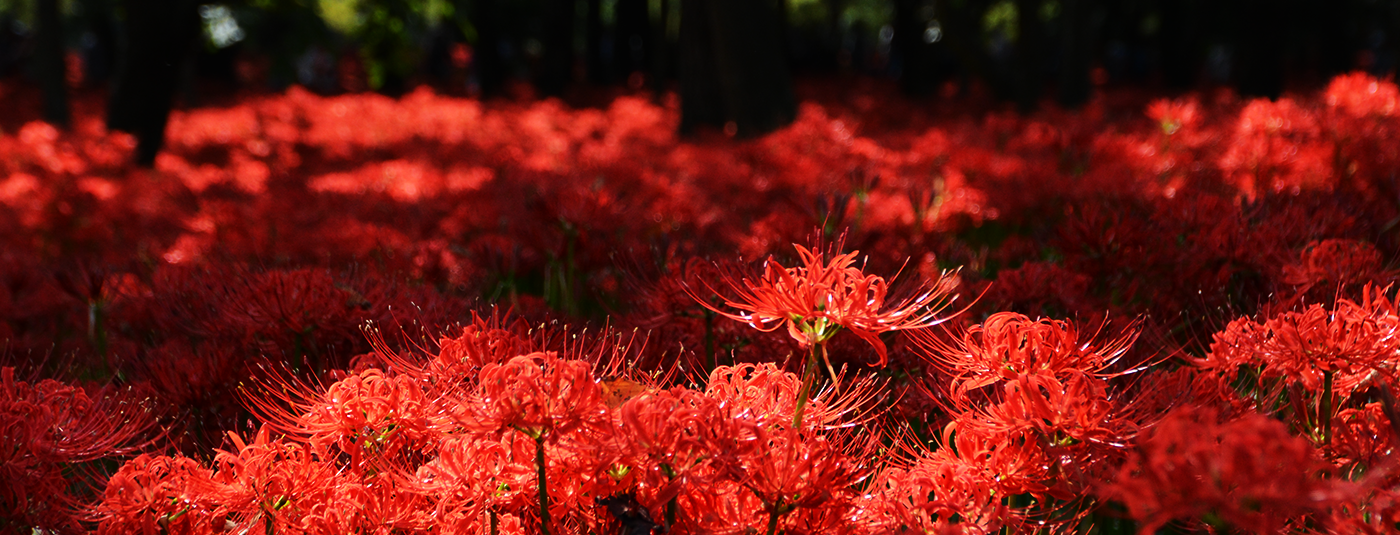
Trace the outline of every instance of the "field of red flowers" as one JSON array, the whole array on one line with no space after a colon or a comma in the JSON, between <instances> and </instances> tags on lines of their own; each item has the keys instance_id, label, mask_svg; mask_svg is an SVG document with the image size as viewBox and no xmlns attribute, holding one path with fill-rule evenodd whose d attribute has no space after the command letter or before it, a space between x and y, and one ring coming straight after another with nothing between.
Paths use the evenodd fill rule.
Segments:
<instances>
[{"instance_id":1,"label":"field of red flowers","mask_svg":"<svg viewBox=\"0 0 1400 535\"><path fill-rule=\"evenodd\" d=\"M1400 525L1397 393L1400 388L1400 270L1400 93L1394 83L1358 74L1339 77L1323 90L1272 101L1239 99L1226 91L1161 99L1110 91L1083 110L1016 115L966 97L919 105L878 89L811 89L795 124L760 139L676 138L676 103L621 96L602 108L573 109L555 101L485 103L417 91L397 100L371 95L324 97L297 90L176 113L154 170L129 166L132 138L104 131L96 100L80 101L72 132L37 122L0 122L0 533L792 533L1393 533Z\"/></svg>"}]
</instances>

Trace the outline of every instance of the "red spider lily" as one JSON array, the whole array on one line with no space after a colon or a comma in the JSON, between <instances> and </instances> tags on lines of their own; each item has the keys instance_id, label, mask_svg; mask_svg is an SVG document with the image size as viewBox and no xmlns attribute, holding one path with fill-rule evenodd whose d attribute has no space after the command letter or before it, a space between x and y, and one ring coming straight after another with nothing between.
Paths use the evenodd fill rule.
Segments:
<instances>
[{"instance_id":1,"label":"red spider lily","mask_svg":"<svg viewBox=\"0 0 1400 535\"><path fill-rule=\"evenodd\" d=\"M1380 253L1368 242L1353 240L1330 239L1309 243L1303 250L1297 262L1283 267L1281 282L1295 286L1296 297L1283 300L1281 309L1289 308L1306 297L1317 296L1325 303L1353 288L1366 284L1376 284L1388 280L1390 273L1383 268ZM1310 292L1313 288L1321 291Z\"/></svg>"},{"instance_id":2,"label":"red spider lily","mask_svg":"<svg viewBox=\"0 0 1400 535\"><path fill-rule=\"evenodd\" d=\"M1309 391L1317 392L1333 373L1334 388L1347 394L1369 379L1373 373L1388 375L1394 373L1389 363L1400 344L1400 322L1396 302L1373 288L1368 288L1360 302L1342 299L1331 312L1321 305L1313 305L1300 312L1286 312L1259 324L1240 317L1214 336L1210 354L1196 365L1233 377L1239 366L1260 366L1264 378L1283 378L1300 384Z\"/></svg>"},{"instance_id":3,"label":"red spider lily","mask_svg":"<svg viewBox=\"0 0 1400 535\"><path fill-rule=\"evenodd\" d=\"M708 290L722 297L725 306L739 311L731 312L711 305L707 297L691 293L694 299L717 313L766 332L785 325L791 337L808 349L825 342L843 328L850 331L869 343L878 353L880 367L887 364L887 350L879 335L887 332L924 328L939 324L949 318L938 316L946 311L956 298L957 278L947 273L932 283L925 283L905 297L890 299L890 284L882 277L866 274L855 265L859 252L836 254L827 263L822 252L794 244L799 254L801 266L787 269L770 258L764 262L764 274L756 281L730 276L724 280L725 292L717 291L706 283Z\"/></svg>"},{"instance_id":4,"label":"red spider lily","mask_svg":"<svg viewBox=\"0 0 1400 535\"><path fill-rule=\"evenodd\" d=\"M132 534L155 535L159 533L185 533L192 534L215 533L226 529L223 518L215 512L218 506L204 499L194 486L194 481L207 479L211 472L192 459L144 454L127 462L108 481L103 500L95 509L94 515L99 522L97 533L102 534Z\"/></svg>"},{"instance_id":5,"label":"red spider lily","mask_svg":"<svg viewBox=\"0 0 1400 535\"><path fill-rule=\"evenodd\" d=\"M1330 239L1310 243L1303 250L1298 264L1285 266L1282 281L1288 284L1308 287L1324 282L1333 282L1339 284L1354 284L1372 282L1383 273L1380 253L1368 242L1353 240Z\"/></svg>"},{"instance_id":6,"label":"red spider lily","mask_svg":"<svg viewBox=\"0 0 1400 535\"><path fill-rule=\"evenodd\" d=\"M1323 98L1328 106L1339 109L1352 117L1379 116L1392 116L1400 112L1400 90L1392 81L1382 81L1362 72L1336 76L1327 86Z\"/></svg>"},{"instance_id":7,"label":"red spider lily","mask_svg":"<svg viewBox=\"0 0 1400 535\"><path fill-rule=\"evenodd\" d=\"M467 380L476 378L481 368L486 365L503 363L513 357L530 353L538 349L537 345L530 340L522 321L511 322L496 314L485 318L473 312L471 322L460 335L453 337L443 337L439 343L440 348L427 373L436 380Z\"/></svg>"},{"instance_id":8,"label":"red spider lily","mask_svg":"<svg viewBox=\"0 0 1400 535\"><path fill-rule=\"evenodd\" d=\"M274 531L311 529L326 506L353 507L355 503L339 500L338 491L355 483L330 464L321 462L321 457L306 444L297 444L270 439L269 428L263 427L249 444L232 432L233 451L220 451L214 460L215 467L207 480L194 482L198 493L219 505L219 513L227 514L234 525L241 529Z\"/></svg>"},{"instance_id":9,"label":"red spider lily","mask_svg":"<svg viewBox=\"0 0 1400 535\"><path fill-rule=\"evenodd\" d=\"M1397 439L1392 422L1386 414L1382 402L1366 403L1358 408L1344 408L1339 411L1331 424L1332 435L1324 450L1330 460L1344 471L1356 468L1382 466L1386 461Z\"/></svg>"},{"instance_id":10,"label":"red spider lily","mask_svg":"<svg viewBox=\"0 0 1400 535\"><path fill-rule=\"evenodd\" d=\"M874 477L869 491L858 503L858 518L875 530L888 533L911 531L923 533L986 535L1017 526L1021 521L1012 508L1005 504L997 490L997 481L989 479L985 471L966 464L923 456L906 468L886 468Z\"/></svg>"},{"instance_id":11,"label":"red spider lily","mask_svg":"<svg viewBox=\"0 0 1400 535\"><path fill-rule=\"evenodd\" d=\"M978 471L988 480L997 482L995 488L1005 495L1030 494L1043 496L1050 493L1055 483L1049 472L1055 459L1050 458L1039 436L1029 431L1008 432L1004 430L990 428L970 415L964 415L951 422L943 430L939 448L929 455L940 462L958 464Z\"/></svg>"},{"instance_id":12,"label":"red spider lily","mask_svg":"<svg viewBox=\"0 0 1400 535\"><path fill-rule=\"evenodd\" d=\"M721 404L707 419L697 421L695 437L707 453L706 468L713 471L709 479L692 476L689 480L691 487L682 493L682 504L707 496L734 499L749 493L758 500L750 505L752 513L730 511L739 515L727 518L734 524L725 529L765 529L768 534L776 533L778 527L820 509L845 510L853 496L854 486L868 473L864 461L870 458L870 442L806 433L801 428L769 427L767 419L738 407L727 407ZM703 525L711 523L702 512L688 510L690 521ZM706 488L693 488L701 481ZM717 490L723 492L717 496L709 493ZM730 483L739 486L725 490Z\"/></svg>"},{"instance_id":13,"label":"red spider lily","mask_svg":"<svg viewBox=\"0 0 1400 535\"><path fill-rule=\"evenodd\" d=\"M740 412L747 412L757 418L780 420L789 417L795 410L797 395L802 385L801 379L792 373L781 370L770 362L756 365L746 364L719 367L710 373L705 390L706 395L734 407Z\"/></svg>"},{"instance_id":14,"label":"red spider lily","mask_svg":"<svg viewBox=\"0 0 1400 535\"><path fill-rule=\"evenodd\" d=\"M1275 102L1261 99L1252 101L1242 110L1228 149L1218 163L1245 197L1252 199L1265 192L1324 190L1334 187L1337 177L1331 165L1334 152L1330 144L1323 142L1316 115L1289 98L1282 98Z\"/></svg>"},{"instance_id":15,"label":"red spider lily","mask_svg":"<svg viewBox=\"0 0 1400 535\"><path fill-rule=\"evenodd\" d=\"M681 494L684 488L710 484L710 472L705 469L712 454L703 440L702 429L710 422L723 418L723 403L718 399L690 389L674 388L640 395L625 402L619 409L618 436L628 448L617 448L621 458L617 460L637 482L640 492L638 496L651 511L667 510L671 501ZM667 516L675 516L672 510ZM673 517L667 523L675 523Z\"/></svg>"},{"instance_id":16,"label":"red spider lily","mask_svg":"<svg viewBox=\"0 0 1400 535\"><path fill-rule=\"evenodd\" d=\"M1088 442L1117 445L1134 431L1132 422L1118 420L1118 405L1111 400L1105 383L1084 374L1071 374L1063 378L1056 378L1043 375L1032 375L1004 382L1002 394L1004 401L983 409L990 426L1004 427L1007 432L1032 430L1040 434L1053 444L1074 444Z\"/></svg>"},{"instance_id":17,"label":"red spider lily","mask_svg":"<svg viewBox=\"0 0 1400 535\"><path fill-rule=\"evenodd\" d=\"M599 425L607 413L600 386L591 371L592 365L585 361L562 359L553 353L536 352L512 358L504 363L483 365L478 377L476 393L471 398L473 408L455 414L464 426L477 432L498 433L513 430L519 431L534 439L543 437L552 441L577 428Z\"/></svg>"},{"instance_id":18,"label":"red spider lily","mask_svg":"<svg viewBox=\"0 0 1400 535\"><path fill-rule=\"evenodd\" d=\"M951 343L926 334L916 335L915 341L927 351L929 361L952 375L951 385L955 398L961 398L970 392L1001 381L1007 381L1032 375L1059 377L1069 374L1084 373L1101 376L1124 356L1137 336L1133 330L1102 343L1082 339L1079 331L1072 323L1048 319L1032 320L1022 314L1001 312L992 315L982 323L969 328Z\"/></svg>"},{"instance_id":19,"label":"red spider lily","mask_svg":"<svg viewBox=\"0 0 1400 535\"><path fill-rule=\"evenodd\" d=\"M1157 122L1163 133L1169 136L1176 134L1184 128L1193 129L1199 126L1202 122L1202 115L1199 103L1193 100L1172 101L1168 100L1156 100L1149 104L1146 110L1148 116Z\"/></svg>"},{"instance_id":20,"label":"red spider lily","mask_svg":"<svg viewBox=\"0 0 1400 535\"><path fill-rule=\"evenodd\" d=\"M551 529L550 496L547 486L548 464L545 443L557 443L565 435L577 429L601 430L608 421L609 410L603 399L600 386L591 372L592 365L586 361L561 359L554 353L537 352L513 358L501 364L487 364L480 370L476 392L470 399L470 406L458 411L454 416L467 429L497 437L512 430L520 432L534 441L538 488L541 531L547 534Z\"/></svg>"},{"instance_id":21,"label":"red spider lily","mask_svg":"<svg viewBox=\"0 0 1400 535\"><path fill-rule=\"evenodd\" d=\"M1359 72L1335 77L1321 96L1327 106L1328 132L1334 143L1336 153L1334 166L1346 185L1369 198L1393 197L1396 193L1396 185L1387 178L1400 160L1400 154L1391 142L1400 130L1400 115L1397 111L1397 104L1400 100L1400 90L1392 80L1380 80L1364 73Z\"/></svg>"},{"instance_id":22,"label":"red spider lily","mask_svg":"<svg viewBox=\"0 0 1400 535\"><path fill-rule=\"evenodd\" d=\"M793 489L802 458L761 463L757 434L824 438L841 451L875 420L860 412L893 390L912 387L887 334L952 297L915 304L947 278L930 260L917 265L927 283L903 294L848 255L801 249L794 268L770 260L761 276L706 277L720 296L685 288L687 259L739 252L762 259L822 222L832 235L846 225L876 266L904 257L954 259L994 278L985 312L1087 317L1093 324L1025 320L996 334L957 332L933 353L945 404L898 401L906 416L951 425L940 447L885 477L884 506L845 493L777 516L788 533L892 532L902 525L935 530L1034 529L1078 513L1090 481L1117 470L1133 437L1172 407L1204 406L1239 415L1262 410L1311 440L1334 476L1363 488L1293 527L1347 533L1391 533L1397 514L1389 401L1393 369L1392 303L1376 302L1360 284L1388 284L1400 151L1396 85L1355 73L1335 79L1326 91L1274 102L1240 102L1225 92L1154 102L1143 114L1119 106L1152 99L1117 93L1078 112L1000 113L882 105L881 93L816 97L790 128L754 143L676 142L677 107L624 97L605 109L572 109L555 102L489 104L419 91L397 100L369 94L324 98L299 90L173 115L170 148L151 171L127 166L132 140L103 133L100 117L81 111L72 132L23 121L29 106L0 118L0 227L0 279L0 360L50 352L86 360L105 332L114 369L124 381L149 382L161 402L178 405L168 434L193 456L199 437L219 437L245 416L228 400L262 359L289 355L308 379L363 355L337 386L264 392L266 426L289 435L246 448L247 478L218 482L186 461L154 460L114 480L113 510L146 511L108 519L108 532L254 530L365 532L430 528L442 532L614 531L596 498L625 491L677 533L762 531L784 497L747 488ZM701 354L705 375L731 354L735 362L781 362L800 343L831 361L873 345L892 380L864 397L818 388L773 366L723 369L702 391L647 382L623 361L585 358L602 399L594 419L551 405L536 422L479 419L546 405L527 390L501 387L483 410L482 369L540 351L576 356L549 325L547 305L580 310L629 309L653 342L636 370ZM1252 311L1269 300L1268 310L1229 326L1201 365L1123 380L1129 335L1089 335L1083 327L1123 316L1144 317L1133 351L1202 355L1200 324L1229 323L1220 310ZM61 506L93 460L39 469L22 446L3 461L25 469L0 487L0 500ZM471 294L508 300L531 324L475 320L432 352L426 332L465 316L450 305ZM655 251L674 278L658 277L647 297L617 290L612 251ZM42 452L53 443L39 417L63 408L22 406L2 433ZM360 327L420 311L412 334L366 344ZM54 279L79 258L131 272L119 279ZM715 446L752 456L744 466L773 473L741 479L721 470ZM531 470L531 431L549 439L550 455ZM1038 508L1066 502L1049 517L1006 501L1029 493ZM82 314L63 289L101 310ZM26 100L24 88L7 84L4 98ZM536 504L557 522L537 523ZM166 498L199 507L164 508ZM615 346L603 357L633 356Z\"/></svg>"},{"instance_id":23,"label":"red spider lily","mask_svg":"<svg viewBox=\"0 0 1400 535\"><path fill-rule=\"evenodd\" d=\"M421 495L428 504L426 508L441 526L466 532L484 532L491 519L514 513L528 519L541 511L542 493L547 493L548 516L540 515L541 525L552 531L570 532L583 525L596 527L600 522L593 508L595 496L617 492L619 487L611 478L615 474L599 466L606 465L616 468L610 461L614 452L604 448L619 446L627 451L625 443L611 442L603 438L562 437L554 444L541 469L537 455L543 440L531 440L522 433L507 433L498 436L469 434L447 436L438 444L436 455L413 472L398 475L394 484L400 491ZM630 483L631 479L624 474L620 480ZM554 481L553 485L545 486L545 481Z\"/></svg>"},{"instance_id":24,"label":"red spider lily","mask_svg":"<svg viewBox=\"0 0 1400 535\"><path fill-rule=\"evenodd\" d=\"M1371 535L1381 535L1393 533L1396 525L1400 522L1400 490L1391 479L1387 484L1377 485L1368 492L1357 492L1351 498L1333 507L1329 518L1324 523L1335 533L1353 533Z\"/></svg>"},{"instance_id":25,"label":"red spider lily","mask_svg":"<svg viewBox=\"0 0 1400 535\"><path fill-rule=\"evenodd\" d=\"M431 524L423 497L411 492L400 492L388 473L356 474L339 470L327 452L314 450L310 445L271 440L267 428L262 428L252 443L246 443L235 434L231 434L236 452L219 452L214 461L216 468L207 480L195 482L199 493L220 506L217 512L227 515L235 529L304 532L349 532L366 529L425 529Z\"/></svg>"},{"instance_id":26,"label":"red spider lily","mask_svg":"<svg viewBox=\"0 0 1400 535\"><path fill-rule=\"evenodd\" d=\"M1234 388L1258 410L1290 419L1320 447L1327 448L1333 439L1333 424L1346 406L1372 385L1385 385L1395 379L1394 354L1400 346L1400 318L1397 314L1396 302L1373 288L1367 286L1360 303L1340 298L1331 312L1319 304L1302 311L1283 313L1260 324L1244 318L1237 319L1216 335L1209 354L1193 364L1214 373L1222 390Z\"/></svg>"},{"instance_id":27,"label":"red spider lily","mask_svg":"<svg viewBox=\"0 0 1400 535\"><path fill-rule=\"evenodd\" d=\"M758 534L768 519L759 498L736 482L721 479L703 493L688 493L680 496L679 506L682 511L687 512L690 517L677 524L698 533L749 534Z\"/></svg>"},{"instance_id":28,"label":"red spider lily","mask_svg":"<svg viewBox=\"0 0 1400 535\"><path fill-rule=\"evenodd\" d=\"M424 449L433 426L434 408L414 381L386 376L378 370L371 369L338 381L330 387L317 403L298 419L299 432L306 433L313 448L324 450L333 445L350 456L352 466L360 466L366 454L389 458L411 451L416 454L428 454L433 452Z\"/></svg>"},{"instance_id":29,"label":"red spider lily","mask_svg":"<svg viewBox=\"0 0 1400 535\"><path fill-rule=\"evenodd\" d=\"M1284 424L1261 415L1251 415L1229 422L1219 422L1215 412L1207 409L1189 409L1174 412L1147 432L1114 481L1105 487L1105 494L1124 503L1132 516L1141 523L1141 533L1151 533L1171 520L1206 521L1253 533L1276 533L1290 525L1300 527L1328 509L1346 485L1327 478L1331 468L1304 439L1290 435Z\"/></svg>"},{"instance_id":30,"label":"red spider lily","mask_svg":"<svg viewBox=\"0 0 1400 535\"><path fill-rule=\"evenodd\" d=\"M795 375L781 370L771 363L718 367L710 374L704 393L708 397L718 401L737 413L744 414L767 427L787 426L797 409L797 396L804 383ZM819 429L827 429L860 425L864 420L863 412L874 406L873 400L881 395L880 386L874 379L861 379L849 385L840 392L833 388L822 391L813 396L806 406L807 423Z\"/></svg>"},{"instance_id":31,"label":"red spider lily","mask_svg":"<svg viewBox=\"0 0 1400 535\"><path fill-rule=\"evenodd\" d=\"M811 487L797 494L774 491L772 485L793 487L839 466L801 468L823 456L824 461L858 463L868 456L839 449L857 441L813 434L802 440L826 442L822 445L789 444L787 436L794 428L788 425L794 408L793 395L800 386L797 377L768 364L716 368L704 392L677 388L646 393L625 402L620 409L620 445L604 442L603 447L631 450L616 459L638 483L638 498L653 512L662 511L678 525L718 527L717 520L692 509L698 500L706 500L729 482L741 482L741 493L764 492L755 507L764 514L751 522L746 512L725 521L737 523L727 529L762 528L767 521L780 516L790 529L822 516L815 509L836 511L846 507L842 492L831 488L830 504ZM863 380L834 400L819 395L813 402L812 421L817 424L803 429L819 432L845 425L860 425L858 409L868 403L869 382ZM811 448L838 448L822 456L806 451ZM797 456L779 463L779 457L789 454ZM788 480L800 472L807 479ZM798 449L780 454L779 447Z\"/></svg>"},{"instance_id":32,"label":"red spider lily","mask_svg":"<svg viewBox=\"0 0 1400 535\"><path fill-rule=\"evenodd\" d=\"M508 436L504 439L457 436L444 439L436 458L419 468L406 489L417 489L433 502L432 511L444 528L466 533L482 533L483 523L489 515L513 511L528 511L534 503L536 473L529 466L513 459L520 457L528 458L531 453L528 442Z\"/></svg>"},{"instance_id":33,"label":"red spider lily","mask_svg":"<svg viewBox=\"0 0 1400 535\"><path fill-rule=\"evenodd\" d=\"M100 391L91 396L81 388L50 380L31 383L16 380L14 367L2 367L0 371L0 445L0 481L0 513L11 526L68 533L79 531L87 494L94 491L91 481L105 478L94 464L104 460L114 460L133 454L148 445L154 437L151 431L155 423L149 408L131 397L132 392Z\"/></svg>"},{"instance_id":34,"label":"red spider lily","mask_svg":"<svg viewBox=\"0 0 1400 535\"><path fill-rule=\"evenodd\" d=\"M718 449L716 463L718 470L751 491L759 498L768 514L768 534L775 534L784 516L797 511L824 508L846 509L852 494L852 488L866 476L868 470L864 464L873 451L845 451L838 445L841 439L822 436L805 437L798 428L768 433L755 427L753 448L736 455L732 450Z\"/></svg>"},{"instance_id":35,"label":"red spider lily","mask_svg":"<svg viewBox=\"0 0 1400 535\"><path fill-rule=\"evenodd\" d=\"M274 376L261 388L244 390L245 403L270 428L290 439L307 443L317 452L346 455L357 474L366 471L373 465L382 461L403 461L402 456L417 457L432 453L431 446L441 429L449 425L436 399L426 395L420 382L409 376L389 376L374 367L337 380L322 392L293 378Z\"/></svg>"}]
</instances>

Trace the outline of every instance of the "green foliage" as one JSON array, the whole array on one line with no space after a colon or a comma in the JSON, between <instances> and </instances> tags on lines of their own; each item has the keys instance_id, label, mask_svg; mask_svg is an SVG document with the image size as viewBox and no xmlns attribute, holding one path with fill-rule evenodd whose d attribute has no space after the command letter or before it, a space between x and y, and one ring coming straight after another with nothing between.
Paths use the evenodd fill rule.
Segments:
<instances>
[{"instance_id":1,"label":"green foliage","mask_svg":"<svg viewBox=\"0 0 1400 535\"><path fill-rule=\"evenodd\" d=\"M456 25L463 30L463 34L470 35L469 27L450 0L316 0L317 12L329 28L359 44L370 87L377 89L383 89L405 80L419 62L422 53L420 41L434 27L440 24Z\"/></svg>"},{"instance_id":2,"label":"green foliage","mask_svg":"<svg viewBox=\"0 0 1400 535\"><path fill-rule=\"evenodd\" d=\"M317 0L317 10L327 26L339 33L346 35L350 35L358 32L365 22L361 12L361 0Z\"/></svg>"},{"instance_id":3,"label":"green foliage","mask_svg":"<svg viewBox=\"0 0 1400 535\"><path fill-rule=\"evenodd\" d=\"M1008 40L1015 42L1019 34L1019 14L1016 4L1010 0L1001 0L990 7L983 16L983 28L989 34L1000 31Z\"/></svg>"}]
</instances>

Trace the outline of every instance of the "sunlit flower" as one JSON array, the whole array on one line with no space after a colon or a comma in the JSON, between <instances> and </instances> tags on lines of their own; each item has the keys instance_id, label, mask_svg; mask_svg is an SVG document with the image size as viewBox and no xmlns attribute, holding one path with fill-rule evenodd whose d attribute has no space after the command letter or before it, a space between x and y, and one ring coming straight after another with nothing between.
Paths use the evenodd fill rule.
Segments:
<instances>
[{"instance_id":1,"label":"sunlit flower","mask_svg":"<svg viewBox=\"0 0 1400 535\"><path fill-rule=\"evenodd\" d=\"M479 372L478 391L471 399L474 408L459 415L464 426L471 430L493 433L517 430L535 439L557 440L559 435L584 426L596 425L606 416L607 408L603 401L601 388L591 371L591 363L559 358L555 353L537 352L515 357L501 364L489 363Z\"/></svg>"},{"instance_id":2,"label":"sunlit flower","mask_svg":"<svg viewBox=\"0 0 1400 535\"><path fill-rule=\"evenodd\" d=\"M707 297L691 293L699 302L725 317L744 322L766 333L785 326L790 335L802 345L809 348L825 342L842 329L848 330L869 343L878 353L880 367L888 364L887 348L879 338L881 333L929 327L946 321L949 316L941 316L957 297L958 278L946 272L935 281L919 285L915 291L892 296L889 282L879 276L866 274L855 265L858 252L833 255L829 262L822 251L795 245L800 258L800 267L784 267L771 258L765 261L763 275L757 279L726 277L723 290L709 289L724 299L724 308L713 306Z\"/></svg>"},{"instance_id":3,"label":"sunlit flower","mask_svg":"<svg viewBox=\"0 0 1400 535\"><path fill-rule=\"evenodd\" d=\"M917 337L916 341L928 351L931 362L953 375L952 383L955 394L962 395L994 383L1034 375L1062 377L1067 373L1098 374L1118 361L1127 351L1137 336L1131 331L1112 339L1101 342L1081 338L1079 330L1074 324L1066 321L1046 319L1033 320L1019 313L1001 312L993 315L982 323L969 328L954 341L949 342L930 336Z\"/></svg>"}]
</instances>

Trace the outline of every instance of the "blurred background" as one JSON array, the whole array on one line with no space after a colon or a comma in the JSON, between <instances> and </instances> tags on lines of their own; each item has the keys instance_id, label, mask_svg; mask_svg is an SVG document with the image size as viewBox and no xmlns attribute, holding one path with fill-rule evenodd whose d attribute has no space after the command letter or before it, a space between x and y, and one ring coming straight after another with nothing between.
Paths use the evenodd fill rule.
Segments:
<instances>
[{"instance_id":1,"label":"blurred background","mask_svg":"<svg viewBox=\"0 0 1400 535\"><path fill-rule=\"evenodd\" d=\"M248 0L208 3L186 0L0 0L0 84L42 95L41 117L60 126L68 123L73 92L103 91L109 128L134 132L141 141L138 159L153 159L170 108L217 104L251 92L279 91L296 84L321 94L369 91L397 95L426 84L440 94L515 99L558 97L575 106L593 105L621 92L680 95L683 132L712 126L740 136L758 135L789 122L795 113L792 79L878 79L897 83L908 96L935 99L977 90L1026 112L1047 104L1073 108L1087 101L1097 86L1132 85L1168 92L1227 86L1245 96L1277 97L1286 90L1316 88L1337 73L1362 69L1381 76L1393 72L1400 51L1400 0L323 0Z\"/></svg>"}]
</instances>

